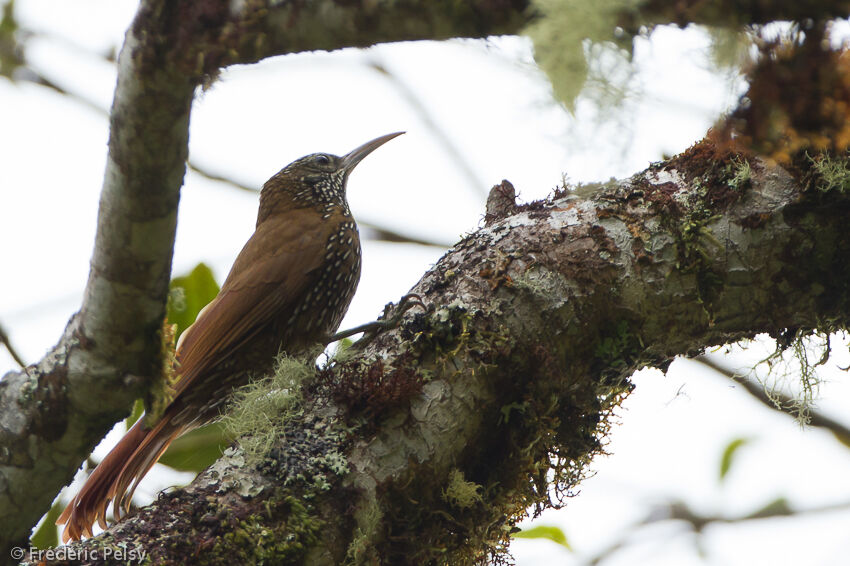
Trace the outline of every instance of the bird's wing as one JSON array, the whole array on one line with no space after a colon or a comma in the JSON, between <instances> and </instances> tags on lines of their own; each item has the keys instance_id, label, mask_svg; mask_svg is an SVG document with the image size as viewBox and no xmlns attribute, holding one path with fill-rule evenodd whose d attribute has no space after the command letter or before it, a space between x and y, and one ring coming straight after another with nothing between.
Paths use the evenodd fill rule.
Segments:
<instances>
[{"instance_id":1,"label":"bird's wing","mask_svg":"<svg viewBox=\"0 0 850 566\"><path fill-rule=\"evenodd\" d=\"M299 297L306 291L314 271L320 267L325 249L321 219L317 218L315 222L305 224L304 218L296 226L291 223L267 222L261 223L254 234L243 247L218 295L199 315L195 323L185 330L177 349L180 379L174 388L178 394L186 389L197 377L223 360L236 348L255 335L275 319L290 317Z\"/></svg>"}]
</instances>

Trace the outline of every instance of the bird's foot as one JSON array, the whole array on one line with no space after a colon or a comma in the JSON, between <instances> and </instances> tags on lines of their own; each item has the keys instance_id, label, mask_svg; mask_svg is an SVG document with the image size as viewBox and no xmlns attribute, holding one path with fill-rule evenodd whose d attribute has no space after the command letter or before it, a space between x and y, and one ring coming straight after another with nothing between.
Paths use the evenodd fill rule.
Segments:
<instances>
[{"instance_id":1,"label":"bird's foot","mask_svg":"<svg viewBox=\"0 0 850 566\"><path fill-rule=\"evenodd\" d=\"M419 295L411 293L402 297L398 305L393 306L392 303L386 304L382 317L375 321L364 324L353 328L338 332L328 338L328 343L334 342L360 333L364 333L364 338L372 339L379 331L397 327L400 323L405 313L413 307L418 306L425 310L427 310Z\"/></svg>"}]
</instances>

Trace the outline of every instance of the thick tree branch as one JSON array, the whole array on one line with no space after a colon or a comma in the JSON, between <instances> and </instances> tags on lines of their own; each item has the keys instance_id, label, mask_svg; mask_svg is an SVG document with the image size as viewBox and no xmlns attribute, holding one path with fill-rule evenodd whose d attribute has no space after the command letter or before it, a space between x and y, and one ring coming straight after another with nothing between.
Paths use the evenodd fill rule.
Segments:
<instances>
[{"instance_id":1,"label":"thick tree branch","mask_svg":"<svg viewBox=\"0 0 850 566\"><path fill-rule=\"evenodd\" d=\"M257 61L268 56L305 50L334 49L389 41L487 35L516 32L526 19L526 0L474 0L466 2L366 2L208 1L143 0L119 56L118 83L111 113L109 152L104 180L92 268L80 312L72 318L57 346L26 372L7 374L0 384L0 550L7 557L11 546L25 546L31 527L48 508L59 487L67 483L90 450L159 373L161 342L159 332L164 314L180 188L185 170L190 107L196 86L213 78L221 66Z\"/></svg>"},{"instance_id":2,"label":"thick tree branch","mask_svg":"<svg viewBox=\"0 0 850 566\"><path fill-rule=\"evenodd\" d=\"M134 399L141 395L150 379L160 374L162 339L159 335L170 274L177 205L187 151L189 107L195 86L165 61L159 60L155 72L142 72L137 65L139 53L153 50L144 40L129 32L119 62L119 77L111 117L111 133L92 266L81 310L71 319L60 342L39 364L23 373L6 375L0 385L0 410L4 414L0 434L5 456L0 473L3 480L0 496L0 530L6 557L11 544L24 546L31 527L48 508L59 487L68 482L84 458L113 423L126 414Z\"/></svg>"},{"instance_id":3,"label":"thick tree branch","mask_svg":"<svg viewBox=\"0 0 850 566\"><path fill-rule=\"evenodd\" d=\"M166 496L104 534L72 548L145 548L154 562L181 563L192 560L321 564L357 562L464 564L501 550L515 521L529 507L551 506L549 487L568 491L581 476L583 466L600 448L611 410L630 389L627 377L640 366L666 367L675 355L696 355L706 347L767 332L776 335L826 324L846 327L850 318L850 239L844 226L850 206L850 194L807 190L783 169L717 151L705 141L684 154L619 183L596 187L590 199L563 192L548 201L502 210L505 218L491 217L486 227L460 241L413 289L431 309L427 314L409 312L400 328L382 334L311 377L295 381L291 361L281 365L281 381L270 383L257 399L296 399L297 411L263 416L282 426L259 439L273 445L257 466L246 466L242 453L234 450L189 486Z\"/></svg>"}]
</instances>

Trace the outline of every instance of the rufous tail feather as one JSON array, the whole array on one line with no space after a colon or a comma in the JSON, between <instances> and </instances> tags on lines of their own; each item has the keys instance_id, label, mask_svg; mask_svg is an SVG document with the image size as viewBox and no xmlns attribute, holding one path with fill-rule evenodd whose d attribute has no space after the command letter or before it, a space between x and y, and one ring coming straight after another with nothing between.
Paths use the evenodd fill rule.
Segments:
<instances>
[{"instance_id":1,"label":"rufous tail feather","mask_svg":"<svg viewBox=\"0 0 850 566\"><path fill-rule=\"evenodd\" d=\"M171 442L184 431L184 427L170 423L170 416L167 412L156 426L149 430L144 428L144 418L140 418L94 470L79 493L70 501L56 522L57 525L66 524L62 537L63 542L92 536L92 527L95 521L104 529L106 525L106 511L109 501L113 501L113 515L117 521L122 510L127 511L138 483L156 462ZM132 488L128 489L132 482Z\"/></svg>"}]
</instances>

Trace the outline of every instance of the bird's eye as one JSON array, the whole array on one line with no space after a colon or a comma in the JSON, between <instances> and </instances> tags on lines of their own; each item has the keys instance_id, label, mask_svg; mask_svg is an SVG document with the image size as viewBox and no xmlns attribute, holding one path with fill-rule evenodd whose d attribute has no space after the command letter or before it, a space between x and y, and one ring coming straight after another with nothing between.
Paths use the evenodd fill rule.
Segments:
<instances>
[{"instance_id":1,"label":"bird's eye","mask_svg":"<svg viewBox=\"0 0 850 566\"><path fill-rule=\"evenodd\" d=\"M331 162L328 156L323 154L317 154L314 158L314 163L318 164L319 165L327 165Z\"/></svg>"}]
</instances>

